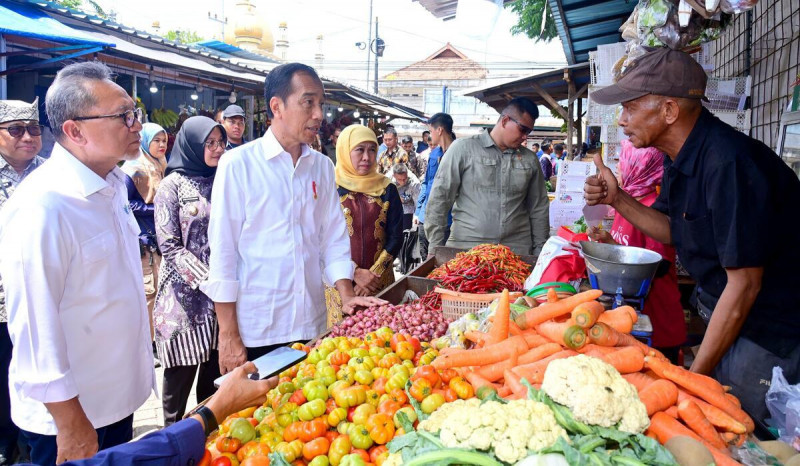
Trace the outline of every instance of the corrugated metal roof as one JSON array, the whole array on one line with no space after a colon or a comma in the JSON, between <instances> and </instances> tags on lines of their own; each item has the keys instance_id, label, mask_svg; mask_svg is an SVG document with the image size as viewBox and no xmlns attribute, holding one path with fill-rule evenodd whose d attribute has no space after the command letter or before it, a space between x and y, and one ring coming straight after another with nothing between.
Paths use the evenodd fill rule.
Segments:
<instances>
[{"instance_id":1,"label":"corrugated metal roof","mask_svg":"<svg viewBox=\"0 0 800 466\"><path fill-rule=\"evenodd\" d=\"M637 3L635 0L608 0L604 1L582 0L548 0L568 63L572 64L581 63L588 61L588 52L596 50L598 45L621 42L621 36L618 29L630 15Z\"/></svg>"},{"instance_id":2,"label":"corrugated metal roof","mask_svg":"<svg viewBox=\"0 0 800 466\"><path fill-rule=\"evenodd\" d=\"M435 17L443 19L444 21L451 20L455 18L459 0L411 0L417 2L418 2ZM504 0L504 4L509 3L514 0ZM486 0L493 3L493 0Z\"/></svg>"}]
</instances>

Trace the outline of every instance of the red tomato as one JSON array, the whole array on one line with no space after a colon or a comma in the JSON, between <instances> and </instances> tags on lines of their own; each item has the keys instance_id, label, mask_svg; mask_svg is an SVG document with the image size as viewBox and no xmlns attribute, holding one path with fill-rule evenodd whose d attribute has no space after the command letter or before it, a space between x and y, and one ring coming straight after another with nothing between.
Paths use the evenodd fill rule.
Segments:
<instances>
[{"instance_id":1,"label":"red tomato","mask_svg":"<svg viewBox=\"0 0 800 466\"><path fill-rule=\"evenodd\" d=\"M199 463L198 461L198 466L210 466L212 460L210 451L207 449L205 449L204 454L200 461Z\"/></svg>"},{"instance_id":2,"label":"red tomato","mask_svg":"<svg viewBox=\"0 0 800 466\"><path fill-rule=\"evenodd\" d=\"M220 456L216 458L211 462L211 466L232 466L233 463L231 461L228 457L224 456Z\"/></svg>"},{"instance_id":3,"label":"red tomato","mask_svg":"<svg viewBox=\"0 0 800 466\"><path fill-rule=\"evenodd\" d=\"M365 463L369 463L370 459L369 455L366 450L353 448L350 453L353 454L357 454L363 459Z\"/></svg>"}]
</instances>

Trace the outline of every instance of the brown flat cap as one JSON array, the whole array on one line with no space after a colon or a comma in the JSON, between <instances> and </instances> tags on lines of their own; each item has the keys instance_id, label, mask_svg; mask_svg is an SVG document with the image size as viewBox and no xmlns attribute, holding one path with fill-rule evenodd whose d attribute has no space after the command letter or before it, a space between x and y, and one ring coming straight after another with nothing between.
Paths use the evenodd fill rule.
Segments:
<instances>
[{"instance_id":1,"label":"brown flat cap","mask_svg":"<svg viewBox=\"0 0 800 466\"><path fill-rule=\"evenodd\" d=\"M705 94L707 76L702 66L693 59L689 54L664 47L653 50L638 58L629 65L620 79L614 84L591 93L590 98L601 105L611 105L629 101L650 94L672 97L706 99Z\"/></svg>"}]
</instances>

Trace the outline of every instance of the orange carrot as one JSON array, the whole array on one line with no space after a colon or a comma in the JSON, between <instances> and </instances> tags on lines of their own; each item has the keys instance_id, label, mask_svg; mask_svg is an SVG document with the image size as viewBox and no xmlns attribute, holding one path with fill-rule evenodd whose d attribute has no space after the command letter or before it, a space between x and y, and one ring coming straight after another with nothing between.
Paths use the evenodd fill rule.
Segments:
<instances>
[{"instance_id":1,"label":"orange carrot","mask_svg":"<svg viewBox=\"0 0 800 466\"><path fill-rule=\"evenodd\" d=\"M475 391L484 386L495 388L494 384L487 380L481 377L477 372L473 371L466 371L464 374L464 378L470 383Z\"/></svg>"},{"instance_id":2,"label":"orange carrot","mask_svg":"<svg viewBox=\"0 0 800 466\"><path fill-rule=\"evenodd\" d=\"M516 393L512 393L504 397L504 399L511 401L516 400L523 400L527 399L527 393L523 391L523 392Z\"/></svg>"},{"instance_id":3,"label":"orange carrot","mask_svg":"<svg viewBox=\"0 0 800 466\"><path fill-rule=\"evenodd\" d=\"M439 350L439 355L451 354L463 351L466 349L456 347L446 347Z\"/></svg>"},{"instance_id":4,"label":"orange carrot","mask_svg":"<svg viewBox=\"0 0 800 466\"><path fill-rule=\"evenodd\" d=\"M730 432L721 432L720 435L726 444L734 445L738 447L741 447L747 439L747 435L743 434L737 434Z\"/></svg>"},{"instance_id":5,"label":"orange carrot","mask_svg":"<svg viewBox=\"0 0 800 466\"><path fill-rule=\"evenodd\" d=\"M679 415L677 406L674 405L663 411L665 413L671 417L675 419L679 419Z\"/></svg>"},{"instance_id":6,"label":"orange carrot","mask_svg":"<svg viewBox=\"0 0 800 466\"><path fill-rule=\"evenodd\" d=\"M508 338L509 334L510 305L509 298L509 293L507 289L504 289L497 305L494 315L494 321L492 326L488 333L489 338L488 342L493 343L497 343Z\"/></svg>"},{"instance_id":7,"label":"orange carrot","mask_svg":"<svg viewBox=\"0 0 800 466\"><path fill-rule=\"evenodd\" d=\"M463 333L466 339L476 344L485 343L489 337L487 333L475 330L469 330Z\"/></svg>"},{"instance_id":8,"label":"orange carrot","mask_svg":"<svg viewBox=\"0 0 800 466\"><path fill-rule=\"evenodd\" d=\"M678 412L680 417L686 425L706 441L718 449L723 449L727 446L710 422L703 414L698 405L691 400L684 400L678 406ZM677 389L676 391L676 399L677 397Z\"/></svg>"},{"instance_id":9,"label":"orange carrot","mask_svg":"<svg viewBox=\"0 0 800 466\"><path fill-rule=\"evenodd\" d=\"M503 397L505 397L511 394L512 392L510 388L504 385L504 386L499 387L497 390L498 396Z\"/></svg>"},{"instance_id":10,"label":"orange carrot","mask_svg":"<svg viewBox=\"0 0 800 466\"><path fill-rule=\"evenodd\" d=\"M519 328L519 327L514 321L510 320L509 323L509 331L512 336L521 335L523 330Z\"/></svg>"},{"instance_id":11,"label":"orange carrot","mask_svg":"<svg viewBox=\"0 0 800 466\"><path fill-rule=\"evenodd\" d=\"M668 380L660 379L653 382L647 386L639 393L639 397L647 409L648 416L652 416L656 412L665 410L676 404L678 396L678 390L675 384Z\"/></svg>"},{"instance_id":12,"label":"orange carrot","mask_svg":"<svg viewBox=\"0 0 800 466\"><path fill-rule=\"evenodd\" d=\"M571 317L575 324L585 329L590 328L597 320L600 315L604 313L605 309L602 304L596 301L588 301L590 302L581 303L572 310Z\"/></svg>"},{"instance_id":13,"label":"orange carrot","mask_svg":"<svg viewBox=\"0 0 800 466\"><path fill-rule=\"evenodd\" d=\"M441 370L449 368L459 367L474 366L493 363L510 358L515 348L520 352L527 351L528 345L524 336L515 336L504 340L498 343L487 345L483 348L466 350L451 354L440 355L435 358L432 364L435 368Z\"/></svg>"},{"instance_id":14,"label":"orange carrot","mask_svg":"<svg viewBox=\"0 0 800 466\"><path fill-rule=\"evenodd\" d=\"M559 298L557 293L554 288L549 288L547 292L547 302L550 303L554 303L559 301Z\"/></svg>"},{"instance_id":15,"label":"orange carrot","mask_svg":"<svg viewBox=\"0 0 800 466\"><path fill-rule=\"evenodd\" d=\"M525 330L521 336L524 340L528 348L534 348L545 344L551 342L546 338L538 334L533 329L529 330L531 331Z\"/></svg>"},{"instance_id":16,"label":"orange carrot","mask_svg":"<svg viewBox=\"0 0 800 466\"><path fill-rule=\"evenodd\" d=\"M726 413L722 410L714 406L709 404L704 401L689 394L683 390L679 389L678 394L678 401L680 402L689 399L695 402L709 421L720 430L727 431L737 434L744 434L748 431L745 426Z\"/></svg>"},{"instance_id":17,"label":"orange carrot","mask_svg":"<svg viewBox=\"0 0 800 466\"><path fill-rule=\"evenodd\" d=\"M562 347L555 343L549 342L542 345L535 347L520 355L519 356L517 364L513 364L511 360L502 361L482 366L476 370L476 373L487 380L494 382L502 378L504 371L522 364L529 364L540 360L562 350Z\"/></svg>"},{"instance_id":18,"label":"orange carrot","mask_svg":"<svg viewBox=\"0 0 800 466\"><path fill-rule=\"evenodd\" d=\"M587 343L586 333L582 328L569 322L558 323L550 321L539 324L536 328L539 333L554 342L565 346L573 350L578 349Z\"/></svg>"},{"instance_id":19,"label":"orange carrot","mask_svg":"<svg viewBox=\"0 0 800 466\"><path fill-rule=\"evenodd\" d=\"M525 386L521 382L521 377L508 369L504 374L504 380L506 385L510 388L512 392L516 394L521 393L527 394L527 390Z\"/></svg>"},{"instance_id":20,"label":"orange carrot","mask_svg":"<svg viewBox=\"0 0 800 466\"><path fill-rule=\"evenodd\" d=\"M605 323L619 332L630 334L633 329L633 325L634 323L629 312L625 309L631 306L621 306L621 307L602 313L597 320L599 322Z\"/></svg>"},{"instance_id":21,"label":"orange carrot","mask_svg":"<svg viewBox=\"0 0 800 466\"><path fill-rule=\"evenodd\" d=\"M647 433L653 433L661 444L665 444L670 439L677 436L687 436L701 442L708 448L712 455L717 466L724 466L741 465L724 452L716 448L678 421L663 412L658 412L653 415Z\"/></svg>"},{"instance_id":22,"label":"orange carrot","mask_svg":"<svg viewBox=\"0 0 800 466\"><path fill-rule=\"evenodd\" d=\"M725 393L725 397L735 405L740 408L741 408L741 402L737 397L730 393Z\"/></svg>"},{"instance_id":23,"label":"orange carrot","mask_svg":"<svg viewBox=\"0 0 800 466\"><path fill-rule=\"evenodd\" d=\"M639 348L645 356L654 350L643 343L637 340L632 336L626 333L619 332L612 327L602 322L598 322L589 330L588 335L590 342L603 346L633 346Z\"/></svg>"},{"instance_id":24,"label":"orange carrot","mask_svg":"<svg viewBox=\"0 0 800 466\"><path fill-rule=\"evenodd\" d=\"M569 313L578 305L585 302L593 301L602 295L602 291L598 290L589 290L552 303L546 303L527 311L516 318L516 323L523 329L534 327L541 323Z\"/></svg>"},{"instance_id":25,"label":"orange carrot","mask_svg":"<svg viewBox=\"0 0 800 466\"><path fill-rule=\"evenodd\" d=\"M635 373L641 371L644 365L644 356L638 348L634 347L622 347L622 348L612 353L601 356L601 359L611 365L622 374L631 373Z\"/></svg>"},{"instance_id":26,"label":"orange carrot","mask_svg":"<svg viewBox=\"0 0 800 466\"><path fill-rule=\"evenodd\" d=\"M623 373L622 377L634 386L640 394L641 398L641 393L646 387L655 382L659 378L652 377L644 373L640 372L624 374Z\"/></svg>"},{"instance_id":27,"label":"orange carrot","mask_svg":"<svg viewBox=\"0 0 800 466\"><path fill-rule=\"evenodd\" d=\"M619 349L615 347L607 347L598 345L591 343L587 343L586 345L576 351L582 354L599 355L603 355L615 352Z\"/></svg>"},{"instance_id":28,"label":"orange carrot","mask_svg":"<svg viewBox=\"0 0 800 466\"><path fill-rule=\"evenodd\" d=\"M518 348L514 348L512 355L509 361L512 365L512 367L517 366L519 361L519 355L520 353Z\"/></svg>"},{"instance_id":29,"label":"orange carrot","mask_svg":"<svg viewBox=\"0 0 800 466\"><path fill-rule=\"evenodd\" d=\"M647 367L653 370L661 377L671 380L681 387L712 405L720 409L745 426L748 432L752 432L755 426L753 420L738 406L726 398L724 390L719 382L707 376L691 372L687 370L673 365L666 361L647 356L645 360Z\"/></svg>"},{"instance_id":30,"label":"orange carrot","mask_svg":"<svg viewBox=\"0 0 800 466\"><path fill-rule=\"evenodd\" d=\"M573 356L578 354L576 352L569 350L563 350L548 357L533 363L521 365L511 369L510 371L506 371L504 375L510 372L520 377L524 377L531 383L541 383L543 380L544 373L549 363L554 360Z\"/></svg>"}]
</instances>

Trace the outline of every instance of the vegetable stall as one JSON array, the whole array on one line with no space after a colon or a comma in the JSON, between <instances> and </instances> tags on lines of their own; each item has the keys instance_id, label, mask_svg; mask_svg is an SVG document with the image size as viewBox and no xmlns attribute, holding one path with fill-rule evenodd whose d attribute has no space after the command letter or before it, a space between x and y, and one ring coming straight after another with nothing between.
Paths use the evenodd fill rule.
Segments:
<instances>
[{"instance_id":1,"label":"vegetable stall","mask_svg":"<svg viewBox=\"0 0 800 466\"><path fill-rule=\"evenodd\" d=\"M665 357L630 334L639 315L627 305L608 311L598 300L603 292L594 289L566 296L552 289L539 301L524 297L514 300L531 267L500 246L483 245L458 255L429 274L439 279L440 288L413 301L363 310L311 345L292 345L309 353L306 360L280 374L280 384L268 393L266 402L230 416L206 441L214 465L306 464L311 466L472 464L479 465L608 465L781 464L754 443L753 422L726 388L713 379L671 364ZM482 290L486 296L498 296L474 312L464 312L457 320L444 317L441 298L459 289ZM487 275L504 287L499 291L484 280Z\"/></svg>"}]
</instances>

